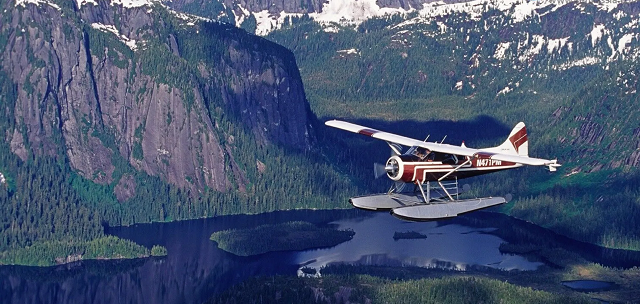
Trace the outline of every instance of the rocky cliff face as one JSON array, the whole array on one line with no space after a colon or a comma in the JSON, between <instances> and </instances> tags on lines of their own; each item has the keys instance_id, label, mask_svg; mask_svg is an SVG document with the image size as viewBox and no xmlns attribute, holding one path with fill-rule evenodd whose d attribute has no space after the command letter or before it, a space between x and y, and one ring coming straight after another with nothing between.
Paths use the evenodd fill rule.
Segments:
<instances>
[{"instance_id":1,"label":"rocky cliff face","mask_svg":"<svg viewBox=\"0 0 640 304\"><path fill-rule=\"evenodd\" d=\"M26 160L32 152L37 155L67 156L73 168L85 177L102 184L117 183L116 190L119 199L130 197L136 182L127 175L123 177L113 172L124 163L178 185L198 189L207 187L221 191L230 189L233 177L227 170L234 162L225 145L226 130L221 127L216 117L230 116L233 122L243 124L261 143L272 142L301 150L309 149L313 141L309 109L293 55L283 48L235 29L173 12L161 4L129 1L59 1L19 0L4 2L0 7L4 12L0 25L2 57L1 76L13 84L16 94L3 103L5 114L13 123L3 136L15 154ZM200 47L203 45L217 45L216 52ZM197 41L209 41L199 45Z\"/></svg>"}]
</instances>

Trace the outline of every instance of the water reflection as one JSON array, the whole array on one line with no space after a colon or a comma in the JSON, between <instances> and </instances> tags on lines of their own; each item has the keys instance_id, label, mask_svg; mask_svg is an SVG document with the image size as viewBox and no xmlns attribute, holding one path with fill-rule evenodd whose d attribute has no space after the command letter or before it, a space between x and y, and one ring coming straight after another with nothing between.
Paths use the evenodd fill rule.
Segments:
<instances>
[{"instance_id":1,"label":"water reflection","mask_svg":"<svg viewBox=\"0 0 640 304\"><path fill-rule=\"evenodd\" d=\"M295 211L253 215L231 216L170 223L157 223L110 229L109 233L131 240L148 247L159 243L168 249L168 257L120 261L87 261L56 267L29 267L7 266L0 267L0 303L202 303L213 294L222 292L234 284L255 276L281 274L295 275L302 264L316 268L335 262L399 266L406 265L452 269L464 269L470 265L479 265L502 269L535 269L540 263L528 261L521 256L501 254L498 249L504 238L517 243L514 231L528 231L553 246L561 242L565 247L569 242L564 239L557 240L552 234L509 219L502 215L476 213L443 222L411 223L400 221L385 213L360 212L355 210L337 211ZM230 228L242 228L300 220L321 224L333 223L342 229L352 229L357 232L352 240L332 248L297 252L275 252L249 257L239 257L221 250L208 238L213 232ZM624 257L625 265L640 265L638 252L604 250L594 261L605 265ZM426 239L393 239L394 232L414 231L427 235ZM590 257L595 250L576 244L574 248L565 248L573 252L589 252L581 256Z\"/></svg>"},{"instance_id":2,"label":"water reflection","mask_svg":"<svg viewBox=\"0 0 640 304\"><path fill-rule=\"evenodd\" d=\"M371 217L336 221L339 229L353 229L356 233L352 240L332 248L301 252L296 258L297 262L316 269L331 263L340 263L376 265L433 267L457 270L465 270L468 265L478 265L507 270L517 269L522 270L534 270L543 263L537 262L530 262L521 256L504 254L500 253L499 247L503 240L496 236L486 233L495 230L495 228L475 228L454 224L448 224L442 225L437 222L415 223L399 221L385 213L378 213ZM404 239L394 240L394 232L414 231L428 236L426 239Z\"/></svg>"}]
</instances>

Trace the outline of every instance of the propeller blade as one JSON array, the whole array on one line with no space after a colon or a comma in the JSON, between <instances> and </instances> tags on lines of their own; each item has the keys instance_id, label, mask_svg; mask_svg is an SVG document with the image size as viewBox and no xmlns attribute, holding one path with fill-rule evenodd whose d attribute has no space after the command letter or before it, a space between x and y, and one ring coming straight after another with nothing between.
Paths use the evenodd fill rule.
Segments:
<instances>
[{"instance_id":1,"label":"propeller blade","mask_svg":"<svg viewBox=\"0 0 640 304\"><path fill-rule=\"evenodd\" d=\"M402 192L404 189L406 185L406 183L399 181L395 182L396 193L397 192Z\"/></svg>"},{"instance_id":2,"label":"propeller blade","mask_svg":"<svg viewBox=\"0 0 640 304\"><path fill-rule=\"evenodd\" d=\"M377 179L387 174L387 172L385 168L385 165L380 163L374 163L374 175L376 179Z\"/></svg>"}]
</instances>

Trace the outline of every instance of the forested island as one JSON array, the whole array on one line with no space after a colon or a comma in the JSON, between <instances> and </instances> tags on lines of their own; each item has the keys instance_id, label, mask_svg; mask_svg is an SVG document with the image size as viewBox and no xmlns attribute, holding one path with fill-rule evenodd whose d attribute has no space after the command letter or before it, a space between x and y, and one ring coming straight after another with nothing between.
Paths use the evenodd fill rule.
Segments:
<instances>
[{"instance_id":1,"label":"forested island","mask_svg":"<svg viewBox=\"0 0 640 304\"><path fill-rule=\"evenodd\" d=\"M210 239L216 242L220 248L224 250L240 256L247 256L260 254L273 251L301 250L334 246L351 239L356 232L349 230L339 230L331 228L319 227L309 222L297 221L271 225L263 225L252 228L244 229L232 229L215 232L211 235Z\"/></svg>"},{"instance_id":2,"label":"forested island","mask_svg":"<svg viewBox=\"0 0 640 304\"><path fill-rule=\"evenodd\" d=\"M395 232L393 238L394 240L405 239L425 239L428 237L427 236L421 233L414 231L408 231L404 232Z\"/></svg>"},{"instance_id":3,"label":"forested island","mask_svg":"<svg viewBox=\"0 0 640 304\"><path fill-rule=\"evenodd\" d=\"M0 254L0 265L17 265L50 266L85 260L96 259L125 259L142 258L152 256L166 256L167 252L166 248L162 246L156 245L150 250L129 240L122 239L114 236L106 236L86 242L82 241L51 241L38 243L20 249L4 252Z\"/></svg>"}]
</instances>

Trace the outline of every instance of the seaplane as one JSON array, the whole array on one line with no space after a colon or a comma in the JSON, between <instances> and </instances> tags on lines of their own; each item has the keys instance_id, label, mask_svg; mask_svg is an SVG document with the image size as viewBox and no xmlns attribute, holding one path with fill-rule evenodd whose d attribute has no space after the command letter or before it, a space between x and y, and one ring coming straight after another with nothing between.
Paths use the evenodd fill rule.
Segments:
<instances>
[{"instance_id":1,"label":"seaplane","mask_svg":"<svg viewBox=\"0 0 640 304\"><path fill-rule=\"evenodd\" d=\"M391 150L391 155L385 164L374 164L375 177L386 175L393 183L389 190L385 193L353 197L348 201L355 207L367 210L390 210L391 214L401 219L411 221L429 221L455 217L462 214L506 203L505 197L492 197L460 199L460 193L470 189L467 184L461 190L458 183L459 179L510 169L518 168L525 165L544 166L553 173L561 166L556 159L551 160L539 158L529 157L527 131L524 123L519 121L502 144L495 147L476 149L468 147L463 142L460 146L444 144L444 139L439 142L432 142L414 139L399 135L374 129L341 120L329 120L324 123L328 126L375 138L386 142ZM403 153L403 147L409 147Z\"/></svg>"}]
</instances>

